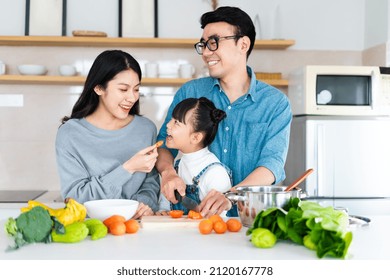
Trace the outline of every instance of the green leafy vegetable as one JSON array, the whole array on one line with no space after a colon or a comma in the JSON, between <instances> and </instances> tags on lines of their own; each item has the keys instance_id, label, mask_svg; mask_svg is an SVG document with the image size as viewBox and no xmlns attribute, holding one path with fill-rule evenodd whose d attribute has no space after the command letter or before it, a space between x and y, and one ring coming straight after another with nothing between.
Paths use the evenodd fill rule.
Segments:
<instances>
[{"instance_id":1,"label":"green leafy vegetable","mask_svg":"<svg viewBox=\"0 0 390 280\"><path fill-rule=\"evenodd\" d=\"M318 257L321 258L325 256L329 256L337 258L345 258L349 247L352 241L352 233L347 231L348 221L348 216L344 212L333 209L333 207L324 207L315 202L307 201L302 201L298 198L292 198L284 209L274 207L260 212L256 216L251 228L248 229L246 235L253 235L256 229L261 228L270 230L278 239L285 240L290 240L298 244L303 245L309 249L316 251Z\"/></svg>"},{"instance_id":2,"label":"green leafy vegetable","mask_svg":"<svg viewBox=\"0 0 390 280\"><path fill-rule=\"evenodd\" d=\"M273 247L277 240L277 238L270 230L262 228L257 228L253 230L251 238L251 241L254 246L261 248L269 248Z\"/></svg>"},{"instance_id":3,"label":"green leafy vegetable","mask_svg":"<svg viewBox=\"0 0 390 280\"><path fill-rule=\"evenodd\" d=\"M51 238L50 234L53 224L53 222L49 213L47 210L39 206L40 207L35 207L29 211L21 214L15 219L9 218L5 225L5 230L9 236L13 237L14 241L14 245L9 246L8 250L13 250L30 243L41 242L47 243L51 242Z\"/></svg>"}]
</instances>

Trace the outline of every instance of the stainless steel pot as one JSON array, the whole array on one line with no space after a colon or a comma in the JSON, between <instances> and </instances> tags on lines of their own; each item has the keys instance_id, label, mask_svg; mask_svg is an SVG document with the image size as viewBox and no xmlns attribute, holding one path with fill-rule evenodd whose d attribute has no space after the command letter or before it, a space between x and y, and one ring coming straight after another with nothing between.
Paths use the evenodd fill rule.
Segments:
<instances>
[{"instance_id":1,"label":"stainless steel pot","mask_svg":"<svg viewBox=\"0 0 390 280\"><path fill-rule=\"evenodd\" d=\"M288 202L292 198L296 197L301 198L303 197L301 189L296 189L289 191L285 192L286 186L244 186L242 187L237 187L235 192L230 192L226 194L227 198L237 203L238 212L241 220L242 224L247 227L251 227L256 216L260 211L273 207L278 207L283 208Z\"/></svg>"}]
</instances>

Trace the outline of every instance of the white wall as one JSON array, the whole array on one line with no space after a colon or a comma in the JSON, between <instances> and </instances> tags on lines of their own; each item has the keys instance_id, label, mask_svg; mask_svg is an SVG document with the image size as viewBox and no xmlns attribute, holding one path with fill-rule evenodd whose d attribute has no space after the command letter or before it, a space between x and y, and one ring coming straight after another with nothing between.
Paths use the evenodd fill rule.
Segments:
<instances>
[{"instance_id":1,"label":"white wall","mask_svg":"<svg viewBox=\"0 0 390 280\"><path fill-rule=\"evenodd\" d=\"M369 48L386 42L389 38L389 20L390 16L389 9L389 0L374 0L376 1L369 0L365 0L365 16L366 22L364 32L365 48Z\"/></svg>"},{"instance_id":2,"label":"white wall","mask_svg":"<svg viewBox=\"0 0 390 280\"><path fill-rule=\"evenodd\" d=\"M220 6L228 5L237 6L248 12L253 20L258 14L260 19L259 36L265 39L277 37L296 40L296 44L291 48L298 50L355 50L359 51L375 45L385 43L389 37L388 23L390 14L387 0L293 0L218 0ZM210 0L159 0L159 37L199 38L201 34L199 19L204 12L211 10ZM117 1L107 0L68 0L68 19L67 34L71 36L71 31L77 29L85 29L103 31L112 37L118 36ZM0 0L0 35L24 35L24 24L25 0L12 1L8 0Z\"/></svg>"},{"instance_id":3,"label":"white wall","mask_svg":"<svg viewBox=\"0 0 390 280\"><path fill-rule=\"evenodd\" d=\"M0 35L6 36L9 35L24 35L25 21L25 0L0 0Z\"/></svg>"},{"instance_id":4,"label":"white wall","mask_svg":"<svg viewBox=\"0 0 390 280\"><path fill-rule=\"evenodd\" d=\"M276 36L288 39L294 39L297 43L290 49L321 50L362 50L364 46L364 0L329 0L325 1L301 0L248 0L244 1L230 0L218 0L220 6L230 5L242 8L254 19L258 13L260 20L260 38L267 39L272 39ZM179 37L198 38L201 34L199 19L202 13L210 9L209 0L189 0L185 1L179 0L159 0L160 17L159 28L160 37ZM190 1L191 9L185 7ZM162 20L169 17L169 21Z\"/></svg>"}]
</instances>

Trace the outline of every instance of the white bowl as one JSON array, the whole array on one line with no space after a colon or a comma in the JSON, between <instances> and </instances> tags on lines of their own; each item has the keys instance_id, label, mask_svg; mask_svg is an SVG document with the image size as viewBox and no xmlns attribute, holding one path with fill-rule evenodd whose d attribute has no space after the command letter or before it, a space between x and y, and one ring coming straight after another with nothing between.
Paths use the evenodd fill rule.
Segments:
<instances>
[{"instance_id":1,"label":"white bowl","mask_svg":"<svg viewBox=\"0 0 390 280\"><path fill-rule=\"evenodd\" d=\"M83 204L87 210L87 215L91 218L95 218L103 221L113 215L119 215L123 216L126 220L130 219L135 213L138 207L139 202L134 200L120 199L104 199L102 200L98 200L88 201Z\"/></svg>"},{"instance_id":2,"label":"white bowl","mask_svg":"<svg viewBox=\"0 0 390 280\"><path fill-rule=\"evenodd\" d=\"M29 65L25 64L27 65L20 65L17 67L19 72L23 75L45 75L47 71L47 69L45 66L41 65Z\"/></svg>"},{"instance_id":3,"label":"white bowl","mask_svg":"<svg viewBox=\"0 0 390 280\"><path fill-rule=\"evenodd\" d=\"M72 65L62 65L60 66L59 67L59 71L60 75L65 76L75 76L77 73L76 68Z\"/></svg>"}]
</instances>

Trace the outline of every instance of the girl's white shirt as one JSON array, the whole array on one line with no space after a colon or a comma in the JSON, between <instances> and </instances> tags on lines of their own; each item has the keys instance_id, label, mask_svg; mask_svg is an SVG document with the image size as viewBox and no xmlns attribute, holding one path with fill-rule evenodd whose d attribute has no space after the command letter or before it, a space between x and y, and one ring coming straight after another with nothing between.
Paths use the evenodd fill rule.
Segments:
<instances>
[{"instance_id":1,"label":"girl's white shirt","mask_svg":"<svg viewBox=\"0 0 390 280\"><path fill-rule=\"evenodd\" d=\"M178 170L178 174L183 180L187 184L193 184L193 178L199 174L205 167L212 163L216 162L220 162L218 158L213 153L209 151L208 147L207 147L195 152L186 154L182 153L181 159L179 163ZM210 190L214 189L222 193L228 191L232 187L230 179L227 170L223 166L219 164L215 164L207 169L207 170L199 179L199 197L201 201L204 198Z\"/></svg>"},{"instance_id":2,"label":"girl's white shirt","mask_svg":"<svg viewBox=\"0 0 390 280\"><path fill-rule=\"evenodd\" d=\"M193 178L201 172L208 165L215 162L220 162L218 158L206 147L196 152L186 154L179 152L178 158L180 158L178 169L178 174L186 184L193 184ZM226 169L222 165L216 164L207 169L207 170L199 179L199 197L201 201L211 189L214 189L221 192L226 192L232 187L229 175ZM159 200L159 211L170 211L170 203L161 193ZM226 211L222 211L221 216L226 216Z\"/></svg>"}]
</instances>

